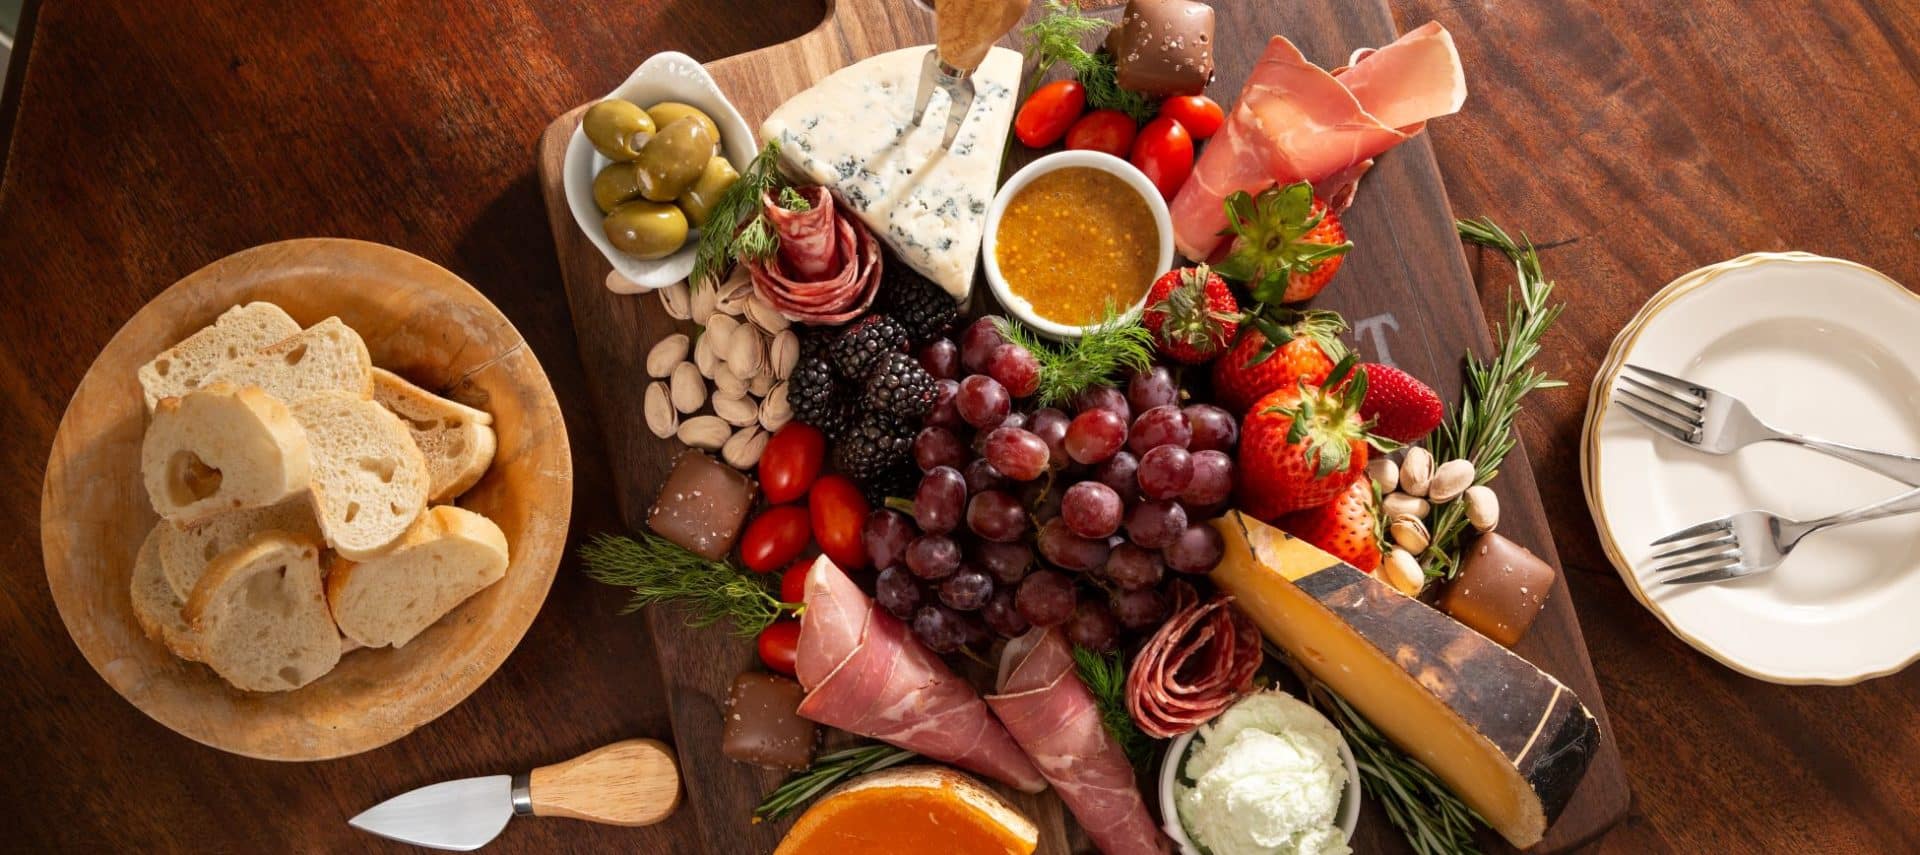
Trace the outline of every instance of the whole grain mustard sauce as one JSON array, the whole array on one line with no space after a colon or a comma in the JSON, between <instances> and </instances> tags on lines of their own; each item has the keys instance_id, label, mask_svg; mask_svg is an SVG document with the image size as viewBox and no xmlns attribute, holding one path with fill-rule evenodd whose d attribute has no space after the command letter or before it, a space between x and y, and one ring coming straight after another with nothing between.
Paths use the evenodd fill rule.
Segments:
<instances>
[{"instance_id":1,"label":"whole grain mustard sauce","mask_svg":"<svg viewBox=\"0 0 1920 855\"><path fill-rule=\"evenodd\" d=\"M1110 302L1115 311L1124 311L1138 301L1152 283L1158 258L1159 231L1151 211L1137 191L1122 178L1092 167L1069 167L1042 174L1017 192L1002 214L997 233L996 260L1011 291L1029 302L1037 315L1062 324L1083 325L1100 322Z\"/></svg>"}]
</instances>

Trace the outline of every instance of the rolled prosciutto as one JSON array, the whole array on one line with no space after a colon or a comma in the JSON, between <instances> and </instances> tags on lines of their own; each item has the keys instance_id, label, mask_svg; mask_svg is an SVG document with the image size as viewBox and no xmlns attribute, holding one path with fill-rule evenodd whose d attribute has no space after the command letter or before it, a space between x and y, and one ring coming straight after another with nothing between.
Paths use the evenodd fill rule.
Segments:
<instances>
[{"instance_id":1,"label":"rolled prosciutto","mask_svg":"<svg viewBox=\"0 0 1920 855\"><path fill-rule=\"evenodd\" d=\"M995 694L985 697L988 705L1037 767L1102 852L1108 855L1165 855L1171 842L1157 828L1137 788L1133 769L1123 751L1103 726L1094 697L1077 675L1070 646L1058 629L1036 628L1008 643L1001 659Z\"/></svg>"},{"instance_id":2,"label":"rolled prosciutto","mask_svg":"<svg viewBox=\"0 0 1920 855\"><path fill-rule=\"evenodd\" d=\"M1047 783L970 684L950 671L938 657L912 637L905 625L864 594L837 566L823 556L813 564L806 579L805 602L796 660L796 675L807 692L797 712L812 721L873 738L995 779L1028 793L1046 789Z\"/></svg>"},{"instance_id":3,"label":"rolled prosciutto","mask_svg":"<svg viewBox=\"0 0 1920 855\"><path fill-rule=\"evenodd\" d=\"M882 259L878 241L862 223L842 210L826 188L817 186L795 190L807 203L805 211L784 207L771 195L763 194L762 205L767 219L779 238L779 248L772 258L747 262L757 293L777 310L791 319L811 324L841 324L859 316L871 303L879 287Z\"/></svg>"},{"instance_id":4,"label":"rolled prosciutto","mask_svg":"<svg viewBox=\"0 0 1920 855\"><path fill-rule=\"evenodd\" d=\"M1222 202L1235 191L1255 193L1272 185L1307 181L1337 209L1349 202L1353 187L1375 158L1420 131L1428 119L1457 112L1467 96L1464 72L1450 34L1436 22L1428 22L1382 48L1356 51L1349 66L1330 72L1310 62L1284 37L1274 36L1248 78L1227 121L1205 149L1170 206L1177 248L1190 259L1207 259L1220 244L1227 219Z\"/></svg>"},{"instance_id":5,"label":"rolled prosciutto","mask_svg":"<svg viewBox=\"0 0 1920 855\"><path fill-rule=\"evenodd\" d=\"M1201 604L1190 596L1182 598L1165 624L1143 645L1130 668L1126 689L1129 711L1142 732L1163 740L1185 733L1214 718L1252 688L1252 680L1264 658L1261 632L1246 615L1232 607L1232 597L1219 595Z\"/></svg>"}]
</instances>

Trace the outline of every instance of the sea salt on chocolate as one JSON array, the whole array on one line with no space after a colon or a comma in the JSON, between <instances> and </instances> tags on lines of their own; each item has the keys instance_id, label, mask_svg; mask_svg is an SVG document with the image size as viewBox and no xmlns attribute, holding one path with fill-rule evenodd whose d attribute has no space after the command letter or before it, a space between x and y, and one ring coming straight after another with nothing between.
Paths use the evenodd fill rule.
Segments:
<instances>
[{"instance_id":1,"label":"sea salt on chocolate","mask_svg":"<svg viewBox=\"0 0 1920 855\"><path fill-rule=\"evenodd\" d=\"M648 514L647 524L655 533L705 558L718 561L729 553L756 498L757 487L746 475L700 451L688 450L678 458Z\"/></svg>"},{"instance_id":2,"label":"sea salt on chocolate","mask_svg":"<svg viewBox=\"0 0 1920 855\"><path fill-rule=\"evenodd\" d=\"M1106 47L1116 61L1116 80L1123 88L1157 96L1200 95L1214 76L1213 36L1215 11L1207 4L1190 0L1132 0L1110 33Z\"/></svg>"},{"instance_id":3,"label":"sea salt on chocolate","mask_svg":"<svg viewBox=\"0 0 1920 855\"><path fill-rule=\"evenodd\" d=\"M728 693L724 714L722 754L732 759L761 766L799 771L808 768L812 761L817 733L816 723L799 716L796 711L806 691L794 680L763 672L746 672L736 678Z\"/></svg>"},{"instance_id":4,"label":"sea salt on chocolate","mask_svg":"<svg viewBox=\"0 0 1920 855\"><path fill-rule=\"evenodd\" d=\"M1438 604L1444 611L1462 623L1504 646L1511 647L1523 637L1539 614L1552 591L1557 578L1555 569L1520 545L1496 533L1489 532L1479 536L1467 549L1458 575L1439 597Z\"/></svg>"}]
</instances>

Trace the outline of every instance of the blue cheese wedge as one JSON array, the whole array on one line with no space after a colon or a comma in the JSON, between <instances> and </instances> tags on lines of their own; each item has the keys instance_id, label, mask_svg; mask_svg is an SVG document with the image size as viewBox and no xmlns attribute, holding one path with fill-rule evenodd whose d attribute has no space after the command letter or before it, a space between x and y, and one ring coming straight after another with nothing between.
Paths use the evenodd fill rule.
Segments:
<instances>
[{"instance_id":1,"label":"blue cheese wedge","mask_svg":"<svg viewBox=\"0 0 1920 855\"><path fill-rule=\"evenodd\" d=\"M944 91L933 92L925 122L915 127L912 114L924 57L930 45L879 54L839 70L777 108L761 126L761 139L779 141L785 171L799 179L828 186L902 261L961 301L969 294L978 260L987 210L995 192L1012 119L1020 69L1019 53L994 47L972 77L976 97L949 151L941 148L949 99Z\"/></svg>"}]
</instances>

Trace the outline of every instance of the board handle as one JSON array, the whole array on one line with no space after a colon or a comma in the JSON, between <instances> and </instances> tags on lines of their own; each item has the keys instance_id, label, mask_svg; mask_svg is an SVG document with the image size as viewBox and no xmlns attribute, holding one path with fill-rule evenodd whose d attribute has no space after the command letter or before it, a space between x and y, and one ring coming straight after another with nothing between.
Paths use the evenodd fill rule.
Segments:
<instances>
[{"instance_id":1,"label":"board handle","mask_svg":"<svg viewBox=\"0 0 1920 855\"><path fill-rule=\"evenodd\" d=\"M678 804L680 792L677 768L671 752L665 745L653 739L632 739L614 743L567 761L535 769L528 775L526 790L531 812L535 816L572 818L619 826L641 826L656 823L671 814Z\"/></svg>"},{"instance_id":2,"label":"board handle","mask_svg":"<svg viewBox=\"0 0 1920 855\"><path fill-rule=\"evenodd\" d=\"M978 68L994 43L1004 36L1027 12L1030 0L939 0L935 5L936 41L939 57L950 66L964 72L970 72Z\"/></svg>"}]
</instances>

